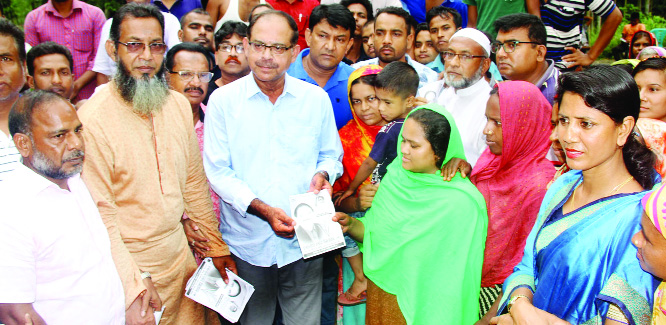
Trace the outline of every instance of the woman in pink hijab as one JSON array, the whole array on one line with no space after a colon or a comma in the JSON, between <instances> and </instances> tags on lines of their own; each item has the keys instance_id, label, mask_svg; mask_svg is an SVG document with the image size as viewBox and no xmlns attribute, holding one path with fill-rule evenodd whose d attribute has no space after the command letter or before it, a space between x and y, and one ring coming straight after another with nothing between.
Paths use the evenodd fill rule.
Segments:
<instances>
[{"instance_id":1,"label":"woman in pink hijab","mask_svg":"<svg viewBox=\"0 0 666 325\"><path fill-rule=\"evenodd\" d=\"M534 224L548 184L555 172L553 164L545 156L551 144L549 137L551 133L551 106L536 86L526 81L507 81L496 84L487 105L486 114L488 121L484 130L488 147L480 158L472 171L470 178L485 198L487 206L489 219L481 284L481 315L485 314L501 293L501 285L521 260L526 239ZM488 319L496 314L491 312Z\"/></svg>"}]
</instances>

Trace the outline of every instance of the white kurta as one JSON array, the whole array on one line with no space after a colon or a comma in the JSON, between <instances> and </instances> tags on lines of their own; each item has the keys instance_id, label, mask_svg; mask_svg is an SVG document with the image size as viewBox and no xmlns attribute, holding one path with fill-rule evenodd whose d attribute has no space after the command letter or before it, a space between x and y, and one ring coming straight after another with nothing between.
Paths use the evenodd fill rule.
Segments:
<instances>
[{"instance_id":1,"label":"white kurta","mask_svg":"<svg viewBox=\"0 0 666 325\"><path fill-rule=\"evenodd\" d=\"M440 80L426 85L419 90L418 96L423 97L442 106L451 113L460 132L467 161L473 166L487 147L483 133L483 130L487 121L485 114L486 105L490 95L491 88L488 82L483 78L469 87L457 90L452 87L448 87L444 88L444 80Z\"/></svg>"}]
</instances>

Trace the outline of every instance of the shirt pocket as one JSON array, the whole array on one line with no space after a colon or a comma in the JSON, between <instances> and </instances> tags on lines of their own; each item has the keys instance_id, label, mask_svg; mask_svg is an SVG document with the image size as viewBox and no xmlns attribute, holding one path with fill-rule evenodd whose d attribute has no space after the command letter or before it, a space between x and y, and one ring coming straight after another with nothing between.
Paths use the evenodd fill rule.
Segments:
<instances>
[{"instance_id":1,"label":"shirt pocket","mask_svg":"<svg viewBox=\"0 0 666 325\"><path fill-rule=\"evenodd\" d=\"M74 41L73 43L74 49L80 52L92 52L94 44L94 38L93 34L91 30L76 30L74 33Z\"/></svg>"},{"instance_id":2,"label":"shirt pocket","mask_svg":"<svg viewBox=\"0 0 666 325\"><path fill-rule=\"evenodd\" d=\"M283 156L285 163L290 163L294 165L303 167L316 165L316 162L319 150L316 139L318 138L314 127L304 126L291 126L283 132L280 143L283 149L285 155Z\"/></svg>"}]
</instances>

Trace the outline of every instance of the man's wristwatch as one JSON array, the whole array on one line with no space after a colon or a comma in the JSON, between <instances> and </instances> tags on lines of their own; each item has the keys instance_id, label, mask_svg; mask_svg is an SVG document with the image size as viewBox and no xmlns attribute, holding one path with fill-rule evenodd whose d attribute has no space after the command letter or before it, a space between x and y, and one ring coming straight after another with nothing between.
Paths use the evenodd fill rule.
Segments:
<instances>
[{"instance_id":1,"label":"man's wristwatch","mask_svg":"<svg viewBox=\"0 0 666 325\"><path fill-rule=\"evenodd\" d=\"M318 174L322 174L329 183L330 183L330 180L328 172L324 170L320 170L315 173L315 175Z\"/></svg>"},{"instance_id":2,"label":"man's wristwatch","mask_svg":"<svg viewBox=\"0 0 666 325\"><path fill-rule=\"evenodd\" d=\"M151 278L152 280L151 274L149 272L145 271L146 272L142 272L141 275L141 279L143 280L147 278Z\"/></svg>"}]
</instances>

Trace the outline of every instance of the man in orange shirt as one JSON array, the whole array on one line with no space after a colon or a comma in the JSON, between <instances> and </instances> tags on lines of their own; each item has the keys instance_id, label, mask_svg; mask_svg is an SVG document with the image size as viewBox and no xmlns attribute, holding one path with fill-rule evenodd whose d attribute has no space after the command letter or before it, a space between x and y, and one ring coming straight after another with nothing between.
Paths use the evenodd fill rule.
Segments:
<instances>
[{"instance_id":1,"label":"man in orange shirt","mask_svg":"<svg viewBox=\"0 0 666 325\"><path fill-rule=\"evenodd\" d=\"M640 17L638 12L633 12L630 17L630 23L625 25L622 30L622 38L620 44L612 50L613 55L616 61L627 57L627 52L629 49L629 45L635 33L639 31L646 31L646 26L640 22Z\"/></svg>"}]
</instances>

